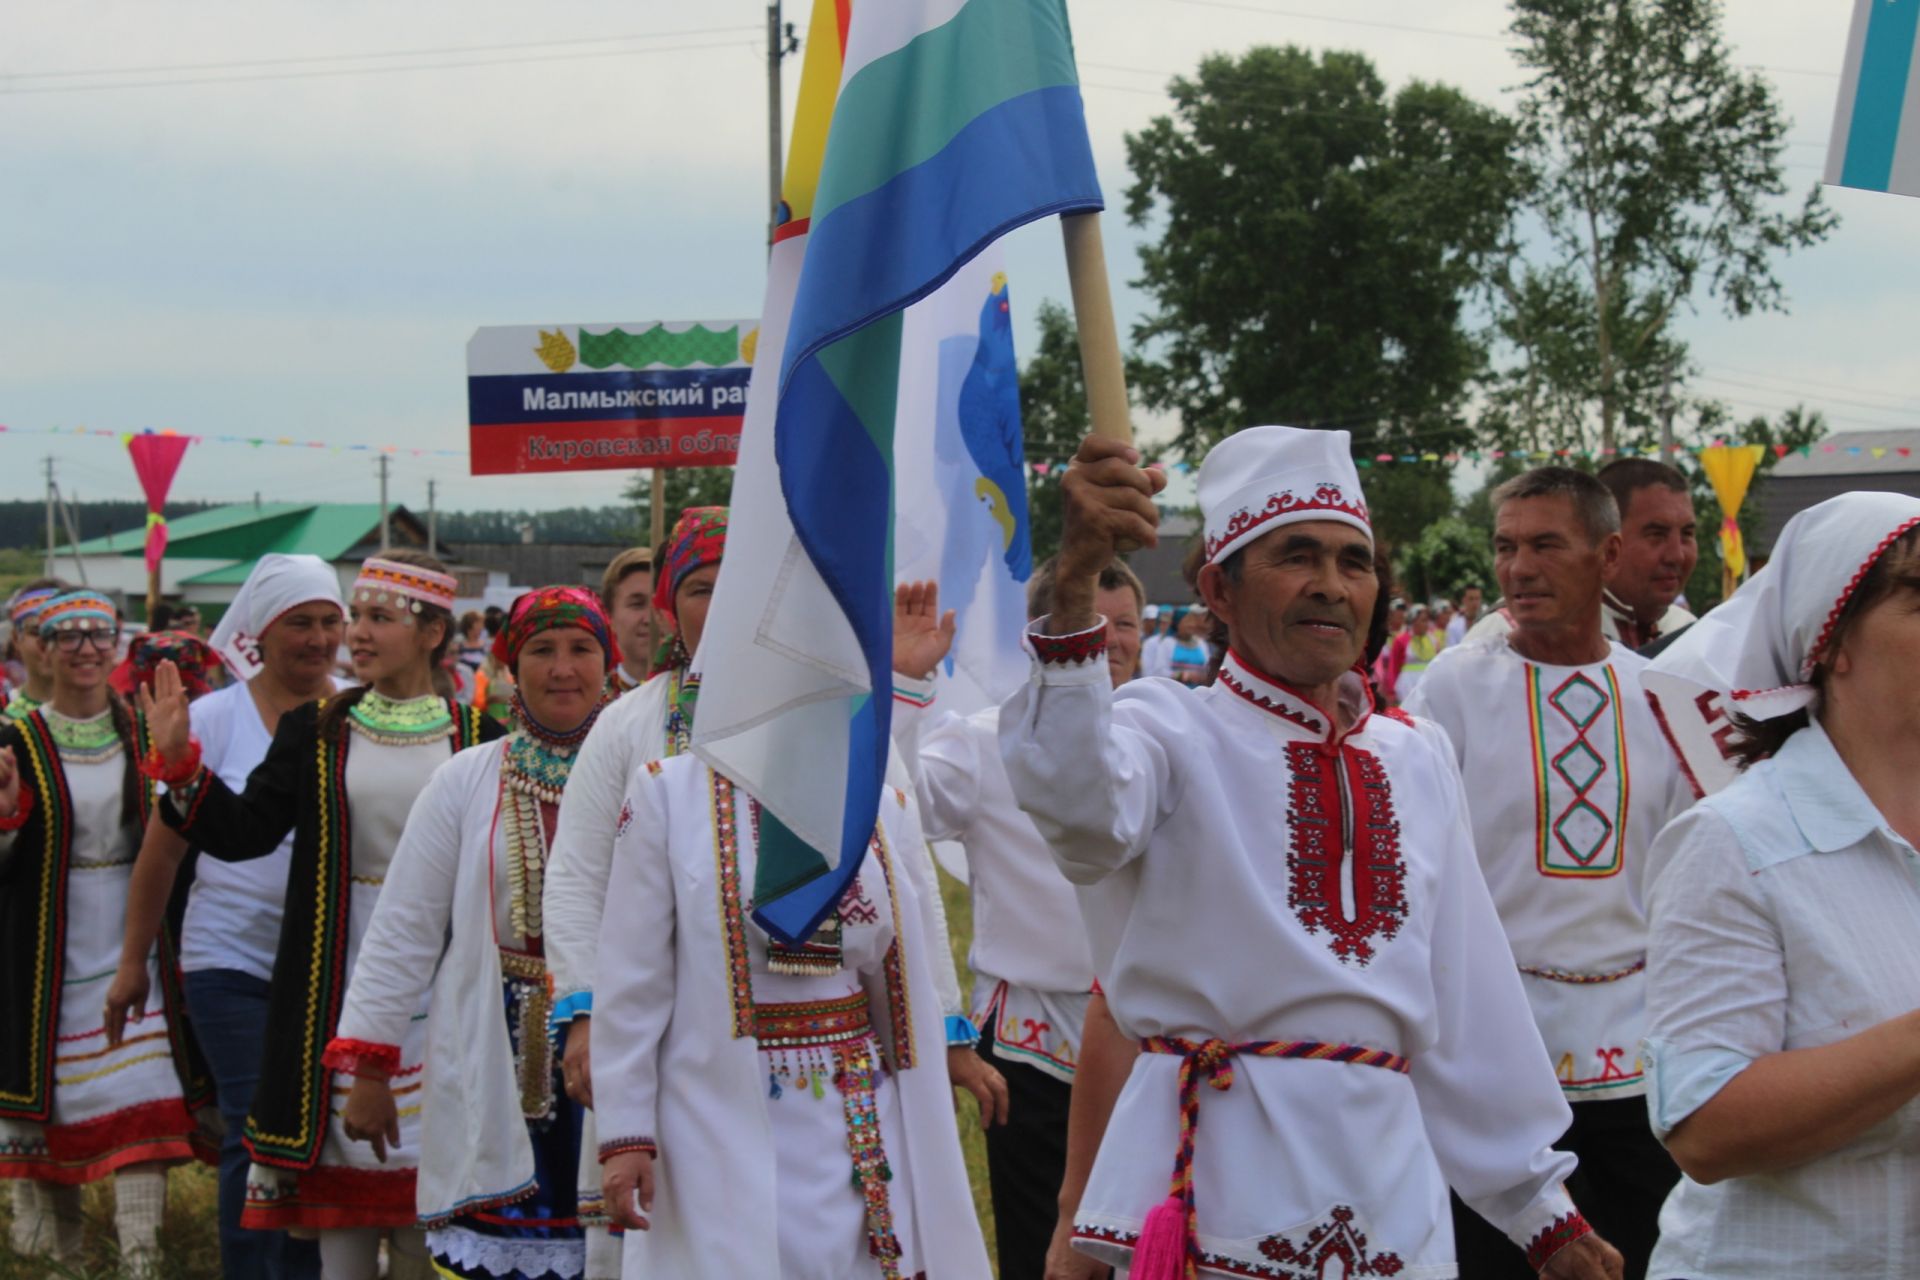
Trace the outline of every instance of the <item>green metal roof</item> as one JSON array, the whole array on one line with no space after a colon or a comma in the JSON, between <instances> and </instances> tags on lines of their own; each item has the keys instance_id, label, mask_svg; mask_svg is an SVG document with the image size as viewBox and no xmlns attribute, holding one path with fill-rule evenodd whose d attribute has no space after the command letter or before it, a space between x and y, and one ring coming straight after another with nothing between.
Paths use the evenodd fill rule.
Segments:
<instances>
[{"instance_id":1,"label":"green metal roof","mask_svg":"<svg viewBox=\"0 0 1920 1280\"><path fill-rule=\"evenodd\" d=\"M243 581L253 562L266 553L313 554L332 562L349 550L377 537L380 518L379 504L317 504L271 503L262 505L238 504L180 517L168 522L168 555L181 558L234 560L244 562L195 577L191 581L210 584L225 580L224 575L237 570L233 583ZM143 555L145 531L141 528L83 542L76 550L81 555Z\"/></svg>"}]
</instances>

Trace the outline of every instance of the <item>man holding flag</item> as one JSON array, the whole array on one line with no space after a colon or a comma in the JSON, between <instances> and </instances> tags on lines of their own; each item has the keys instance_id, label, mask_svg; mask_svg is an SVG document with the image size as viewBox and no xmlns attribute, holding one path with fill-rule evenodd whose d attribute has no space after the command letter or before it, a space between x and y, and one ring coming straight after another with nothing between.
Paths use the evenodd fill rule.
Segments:
<instances>
[{"instance_id":1,"label":"man holding flag","mask_svg":"<svg viewBox=\"0 0 1920 1280\"><path fill-rule=\"evenodd\" d=\"M1440 731L1376 711L1358 662L1378 591L1369 516L1345 433L1262 426L1238 433L1211 450L1198 476L1207 556L1197 586L1231 640L1215 686L1193 691L1146 680L1113 690L1105 658L1107 621L1095 613L1097 574L1121 543L1153 544L1163 475L1141 469L1130 446L1090 435L1064 483L1065 525L1052 613L1030 629L1036 673L1001 712L1001 748L1012 787L1079 894L1095 958L1116 1022L1143 1047L1116 1105L1074 1224L1078 1247L1145 1280L1215 1275L1456 1275L1448 1186L1519 1245L1543 1276L1618 1280L1621 1256L1593 1233L1562 1185L1576 1161L1552 1148L1569 1118L1474 855L1460 775Z\"/></svg>"}]
</instances>

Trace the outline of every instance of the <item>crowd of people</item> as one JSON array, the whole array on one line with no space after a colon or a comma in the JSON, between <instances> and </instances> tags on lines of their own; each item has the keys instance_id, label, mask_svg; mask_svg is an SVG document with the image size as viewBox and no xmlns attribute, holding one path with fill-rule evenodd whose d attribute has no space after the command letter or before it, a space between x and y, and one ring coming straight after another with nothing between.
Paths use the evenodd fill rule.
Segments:
<instances>
[{"instance_id":1,"label":"crowd of people","mask_svg":"<svg viewBox=\"0 0 1920 1280\"><path fill-rule=\"evenodd\" d=\"M80 1187L111 1177L122 1270L153 1277L169 1166L217 1162L222 1265L229 1278L985 1277L993 1272L969 1190L953 1099L978 1101L1002 1278L1129 1276L1686 1278L1910 1274L1920 1061L1915 1038L1919 722L1904 661L1920 637L1920 499L1845 493L1792 519L1763 569L1697 623L1680 602L1696 553L1685 478L1650 460L1524 472L1492 493L1494 582L1409 607L1392 584L1344 433L1258 426L1215 446L1198 474L1204 532L1189 564L1196 606L1153 605L1118 551L1157 540L1160 475L1125 444L1089 436L1063 482L1063 545L1029 583L1031 679L1001 706L948 706L940 675L957 628L934 583L901 582L895 596L891 757L868 857L813 935L790 942L757 923L792 832L691 750L708 605L726 561L726 509L687 510L663 544L617 557L597 591L542 586L501 610L455 614L457 582L434 556L396 549L366 561L350 590L315 557L263 556L209 638L178 617L128 647L110 599L46 578L7 604L19 676L0 729L0 1175L11 1180L13 1250L77 1261ZM956 971L930 841L958 845L971 893L970 1002Z\"/></svg>"}]
</instances>

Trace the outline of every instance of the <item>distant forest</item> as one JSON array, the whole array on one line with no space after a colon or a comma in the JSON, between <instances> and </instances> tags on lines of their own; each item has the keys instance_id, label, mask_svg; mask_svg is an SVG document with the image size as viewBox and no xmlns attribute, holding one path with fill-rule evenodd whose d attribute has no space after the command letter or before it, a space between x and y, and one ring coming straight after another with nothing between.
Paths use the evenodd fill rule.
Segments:
<instances>
[{"instance_id":1,"label":"distant forest","mask_svg":"<svg viewBox=\"0 0 1920 1280\"><path fill-rule=\"evenodd\" d=\"M626 543L632 540L641 524L639 509L626 503L601 508L576 507L544 512L510 511L438 512L438 537L446 543L515 543L521 541L521 525L531 523L536 542ZM83 501L72 508L82 541L114 532L140 530L145 524L145 504L131 501ZM0 501L0 548L39 548L45 545L45 504L41 501ZM220 505L207 503L168 503L165 514L172 519ZM68 542L63 524L56 529L56 540L61 546ZM413 512L424 520L424 511Z\"/></svg>"}]
</instances>

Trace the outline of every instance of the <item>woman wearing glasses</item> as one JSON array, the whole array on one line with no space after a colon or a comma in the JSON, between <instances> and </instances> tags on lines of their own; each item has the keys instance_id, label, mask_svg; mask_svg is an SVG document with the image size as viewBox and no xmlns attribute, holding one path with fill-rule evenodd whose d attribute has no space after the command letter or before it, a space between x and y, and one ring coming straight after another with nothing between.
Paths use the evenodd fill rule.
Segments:
<instances>
[{"instance_id":1,"label":"woman wearing glasses","mask_svg":"<svg viewBox=\"0 0 1920 1280\"><path fill-rule=\"evenodd\" d=\"M37 626L52 669L52 698L23 720L0 731L0 988L9 994L0 1023L0 1176L34 1181L36 1243L64 1263L79 1261L81 1185L113 1175L121 1266L130 1277L154 1275L167 1165L196 1155L191 1107L208 1102L204 1089L182 1088L191 1072L172 957L150 956L150 981L163 997L114 1048L107 1046L103 999L120 948L129 881L152 793L137 771L142 732L130 710L109 688L120 622L113 604L93 592L75 591L56 596L40 609Z\"/></svg>"}]
</instances>

